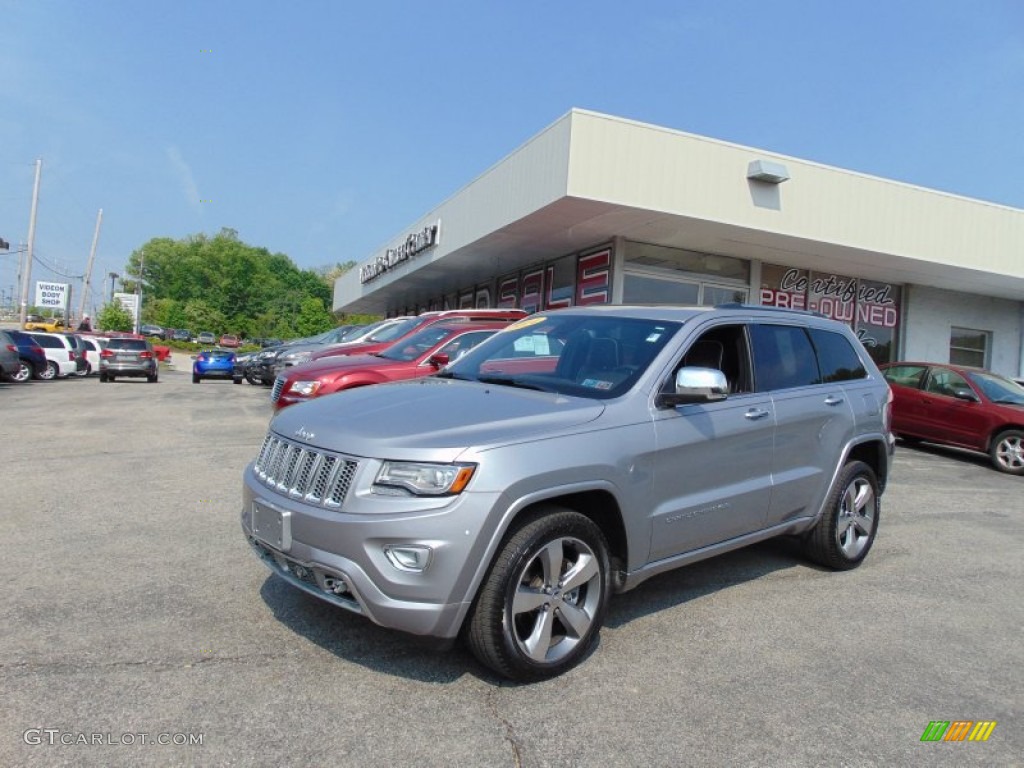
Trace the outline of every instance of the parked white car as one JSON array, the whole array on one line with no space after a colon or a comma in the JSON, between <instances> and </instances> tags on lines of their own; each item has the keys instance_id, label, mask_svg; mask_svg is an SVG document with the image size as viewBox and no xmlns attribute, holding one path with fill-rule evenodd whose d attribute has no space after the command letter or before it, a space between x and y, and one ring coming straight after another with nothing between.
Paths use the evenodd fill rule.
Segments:
<instances>
[{"instance_id":1,"label":"parked white car","mask_svg":"<svg viewBox=\"0 0 1024 768\"><path fill-rule=\"evenodd\" d=\"M82 371L77 371L80 376L86 376L99 373L100 365L100 355L106 344L107 340L106 338L77 334L84 346L87 363L86 368Z\"/></svg>"},{"instance_id":2,"label":"parked white car","mask_svg":"<svg viewBox=\"0 0 1024 768\"><path fill-rule=\"evenodd\" d=\"M48 363L47 368L42 374L42 378L49 379L77 374L79 366L74 343L67 335L56 333L30 332L30 336L35 339L46 355Z\"/></svg>"}]
</instances>

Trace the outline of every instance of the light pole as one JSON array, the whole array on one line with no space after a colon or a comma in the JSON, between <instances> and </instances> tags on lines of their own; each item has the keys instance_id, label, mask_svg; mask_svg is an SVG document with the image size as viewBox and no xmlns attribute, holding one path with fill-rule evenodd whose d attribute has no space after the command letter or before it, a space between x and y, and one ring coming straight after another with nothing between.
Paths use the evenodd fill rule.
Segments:
<instances>
[{"instance_id":1,"label":"light pole","mask_svg":"<svg viewBox=\"0 0 1024 768\"><path fill-rule=\"evenodd\" d=\"M115 283L116 279L120 277L119 273L113 272L109 272L108 275L111 281L110 294L110 303L113 303L114 299L114 295Z\"/></svg>"}]
</instances>

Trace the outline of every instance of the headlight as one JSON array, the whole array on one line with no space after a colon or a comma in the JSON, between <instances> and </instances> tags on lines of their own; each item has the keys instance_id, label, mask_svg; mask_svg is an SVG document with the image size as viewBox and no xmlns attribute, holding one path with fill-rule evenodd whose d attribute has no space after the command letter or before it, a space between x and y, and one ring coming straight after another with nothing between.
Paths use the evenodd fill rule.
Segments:
<instances>
[{"instance_id":1,"label":"headlight","mask_svg":"<svg viewBox=\"0 0 1024 768\"><path fill-rule=\"evenodd\" d=\"M290 363L294 365L300 364L307 361L311 358L312 353L308 351L302 352L295 352L282 356L282 361Z\"/></svg>"},{"instance_id":2,"label":"headlight","mask_svg":"<svg viewBox=\"0 0 1024 768\"><path fill-rule=\"evenodd\" d=\"M464 464L440 464L412 463L388 461L383 463L374 483L374 491L383 495L424 495L429 496L456 495L462 492L475 472L476 465Z\"/></svg>"},{"instance_id":3,"label":"headlight","mask_svg":"<svg viewBox=\"0 0 1024 768\"><path fill-rule=\"evenodd\" d=\"M311 381L303 380L292 382L290 389L291 394L303 396L313 396L321 386L321 382L314 380Z\"/></svg>"}]
</instances>

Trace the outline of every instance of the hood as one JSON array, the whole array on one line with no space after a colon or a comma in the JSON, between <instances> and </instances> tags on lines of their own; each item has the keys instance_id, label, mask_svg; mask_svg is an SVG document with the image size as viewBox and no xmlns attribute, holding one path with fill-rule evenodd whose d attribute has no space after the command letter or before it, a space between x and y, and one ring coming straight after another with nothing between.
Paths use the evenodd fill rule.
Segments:
<instances>
[{"instance_id":1,"label":"hood","mask_svg":"<svg viewBox=\"0 0 1024 768\"><path fill-rule=\"evenodd\" d=\"M377 367L395 362L371 355L361 354L348 356L335 356L316 359L305 362L287 369L285 375L288 380L301 379L315 379L326 373L337 371L368 367Z\"/></svg>"},{"instance_id":2,"label":"hood","mask_svg":"<svg viewBox=\"0 0 1024 768\"><path fill-rule=\"evenodd\" d=\"M308 435L303 441L319 448L359 456L416 460L453 461L469 447L477 450L564 433L598 418L605 409L602 403L512 387L429 377L412 381L376 385L348 390L288 407L275 415L270 427L283 437L294 441L300 428Z\"/></svg>"}]
</instances>

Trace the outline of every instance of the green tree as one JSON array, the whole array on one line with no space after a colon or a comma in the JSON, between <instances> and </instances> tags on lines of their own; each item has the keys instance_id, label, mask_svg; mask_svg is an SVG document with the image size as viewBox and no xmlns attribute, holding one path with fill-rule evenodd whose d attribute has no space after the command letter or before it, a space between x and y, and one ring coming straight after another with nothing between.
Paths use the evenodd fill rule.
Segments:
<instances>
[{"instance_id":1,"label":"green tree","mask_svg":"<svg viewBox=\"0 0 1024 768\"><path fill-rule=\"evenodd\" d=\"M184 315L186 319L186 327L196 332L209 331L218 335L227 332L227 322L225 316L215 307L208 302L201 299L194 299L187 302L184 307Z\"/></svg>"},{"instance_id":2,"label":"green tree","mask_svg":"<svg viewBox=\"0 0 1024 768\"><path fill-rule=\"evenodd\" d=\"M295 327L299 336L312 336L331 329L337 325L333 315L325 309L323 302L318 297L310 296L301 301L300 309L295 322Z\"/></svg>"},{"instance_id":3,"label":"green tree","mask_svg":"<svg viewBox=\"0 0 1024 768\"><path fill-rule=\"evenodd\" d=\"M297 335L300 327L332 327L338 323L330 313L333 290L333 277L354 266L352 262L318 270L300 270L285 254L275 253L242 242L235 230L225 228L213 236L198 234L182 239L154 238L132 253L125 271L124 288L130 291L138 281L142 281L144 300L142 317L161 325L259 336L278 335L283 337ZM319 311L313 303L304 304L309 297L320 300Z\"/></svg>"},{"instance_id":4,"label":"green tree","mask_svg":"<svg viewBox=\"0 0 1024 768\"><path fill-rule=\"evenodd\" d=\"M115 301L104 305L99 312L96 319L99 329L106 331L116 331L129 332L133 330L134 324L134 319L131 313L122 306L120 302Z\"/></svg>"}]
</instances>

